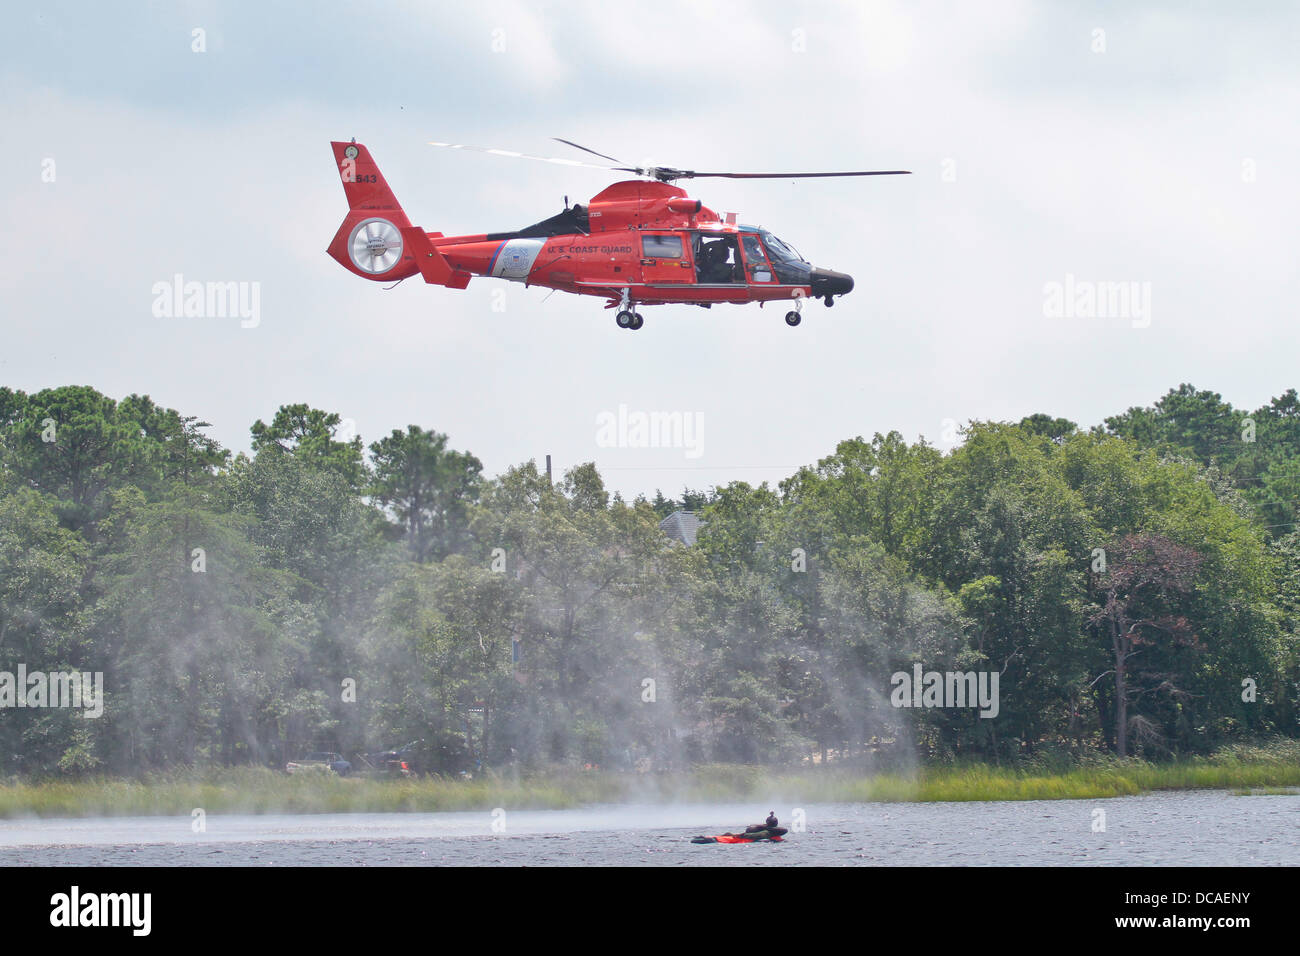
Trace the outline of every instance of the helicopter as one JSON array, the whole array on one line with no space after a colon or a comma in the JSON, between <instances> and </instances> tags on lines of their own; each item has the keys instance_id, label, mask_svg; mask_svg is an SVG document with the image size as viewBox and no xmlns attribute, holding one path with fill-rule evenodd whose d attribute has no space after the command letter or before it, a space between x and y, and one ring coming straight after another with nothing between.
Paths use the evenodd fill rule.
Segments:
<instances>
[{"instance_id":1,"label":"helicopter","mask_svg":"<svg viewBox=\"0 0 1300 956\"><path fill-rule=\"evenodd\" d=\"M450 237L412 225L365 145L353 141L330 143L350 209L326 252L352 273L373 281L394 282L420 274L426 283L464 290L473 276L493 277L575 294L603 297L621 329L639 330L644 323L639 306L685 304L709 308L716 304L784 301L793 304L784 321L791 327L799 325L805 299L821 299L827 307L854 288L854 280L845 273L814 267L791 246L764 228L739 224L731 212L723 219L674 183L679 180L704 178L765 179L852 177L909 174L908 170L777 173L698 172L670 167L636 167L568 140L556 140L615 164L611 165L440 142L429 145L567 165L633 173L639 178L612 183L584 204L568 205L556 215L516 231Z\"/></svg>"}]
</instances>

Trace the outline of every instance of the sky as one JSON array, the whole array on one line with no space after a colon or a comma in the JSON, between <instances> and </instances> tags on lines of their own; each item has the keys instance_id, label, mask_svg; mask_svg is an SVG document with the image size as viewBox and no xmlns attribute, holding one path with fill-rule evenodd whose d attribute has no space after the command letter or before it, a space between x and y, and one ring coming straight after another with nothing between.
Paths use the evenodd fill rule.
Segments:
<instances>
[{"instance_id":1,"label":"sky","mask_svg":"<svg viewBox=\"0 0 1300 956\"><path fill-rule=\"evenodd\" d=\"M0 384L26 391L83 383L119 399L134 392L211 423L208 433L234 452L249 449L251 424L296 401L337 413L368 443L413 423L448 434L451 447L476 453L489 476L550 453L557 473L590 460L623 496L779 480L833 452L838 441L892 431L949 449L968 420L1014 421L1040 411L1088 426L1187 382L1249 410L1299 384L1300 60L1300 9L1260 3L738 3L664 0L656 3L50 3L14 8L0 37L0 138L6 160L0 207ZM348 273L324 252L348 210L328 143L353 137L368 146L412 223L449 235L518 229L603 190L611 173L432 148L431 139L583 159L550 137L564 137L633 163L730 170L912 169L913 176L835 180L695 181L681 184L711 208L769 228L819 266L853 274L857 288L830 308L811 302L799 328L786 327L779 306L647 306L642 330L618 330L603 301L477 277L464 292L408 281L391 290ZM182 281L235 282L258 293L256 318L159 316L157 288ZM679 414L693 427L677 448L620 447L599 424L622 414Z\"/></svg>"}]
</instances>

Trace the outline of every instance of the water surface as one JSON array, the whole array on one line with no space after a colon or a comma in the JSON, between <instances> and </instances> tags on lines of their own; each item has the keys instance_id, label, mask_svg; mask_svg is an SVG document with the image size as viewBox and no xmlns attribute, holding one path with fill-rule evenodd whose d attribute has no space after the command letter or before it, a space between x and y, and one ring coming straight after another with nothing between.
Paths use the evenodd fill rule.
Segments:
<instances>
[{"instance_id":1,"label":"water surface","mask_svg":"<svg viewBox=\"0 0 1300 956\"><path fill-rule=\"evenodd\" d=\"M1300 865L1300 795L1241 796L1222 791L1161 792L1107 800L943 803L809 804L802 807L807 827L778 844L693 845L691 836L716 834L762 820L771 805L697 804L599 806L575 810L436 813L206 815L205 832L193 832L191 816L0 820L0 866L44 865L329 866L455 865L558 866L639 865L669 866L792 865L1174 865L1229 866ZM784 826L794 822L792 807L775 807Z\"/></svg>"}]
</instances>

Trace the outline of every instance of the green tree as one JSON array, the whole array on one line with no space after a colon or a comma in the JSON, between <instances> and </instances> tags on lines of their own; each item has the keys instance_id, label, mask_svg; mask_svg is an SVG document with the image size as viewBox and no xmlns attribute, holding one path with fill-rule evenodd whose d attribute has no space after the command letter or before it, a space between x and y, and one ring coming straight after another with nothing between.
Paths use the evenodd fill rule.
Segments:
<instances>
[{"instance_id":1,"label":"green tree","mask_svg":"<svg viewBox=\"0 0 1300 956\"><path fill-rule=\"evenodd\" d=\"M65 525L93 536L95 522L103 515L103 494L112 487L137 480L147 465L147 445L136 424L120 415L116 401L86 386L67 386L40 391L27 397L25 403L10 399L10 425L6 428L10 465L22 482L59 502L58 508Z\"/></svg>"},{"instance_id":2,"label":"green tree","mask_svg":"<svg viewBox=\"0 0 1300 956\"><path fill-rule=\"evenodd\" d=\"M252 448L255 453L272 450L292 454L304 462L333 471L346 481L349 488L358 489L364 484L366 470L362 455L363 447L360 436L340 435L342 420L337 413L330 413L301 404L281 405L269 426L259 419L251 426Z\"/></svg>"},{"instance_id":3,"label":"green tree","mask_svg":"<svg viewBox=\"0 0 1300 956\"><path fill-rule=\"evenodd\" d=\"M443 557L466 546L471 505L476 501L481 480L482 463L472 455L447 449L447 436L412 425L404 433L397 430L370 446L374 472L373 495L380 504L391 509L404 527L415 560L420 563Z\"/></svg>"}]
</instances>

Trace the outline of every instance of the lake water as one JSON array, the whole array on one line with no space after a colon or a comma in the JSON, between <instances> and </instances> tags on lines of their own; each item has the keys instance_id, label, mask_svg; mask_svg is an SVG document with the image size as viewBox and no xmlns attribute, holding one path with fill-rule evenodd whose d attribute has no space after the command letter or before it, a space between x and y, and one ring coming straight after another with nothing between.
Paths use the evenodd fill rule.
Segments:
<instances>
[{"instance_id":1,"label":"lake water","mask_svg":"<svg viewBox=\"0 0 1300 956\"><path fill-rule=\"evenodd\" d=\"M691 836L717 834L762 820L771 806L728 804L621 805L557 811L508 811L496 817L487 812L288 815L208 814L205 832L193 833L191 816L0 820L0 866L49 865L323 866L464 865L488 866L697 865L1143 865L1263 866L1300 865L1300 795L1236 795L1222 791L1162 792L1118 799L980 803L810 804L801 807L806 828L778 844L694 845ZM792 807L776 806L782 825L798 824Z\"/></svg>"}]
</instances>

